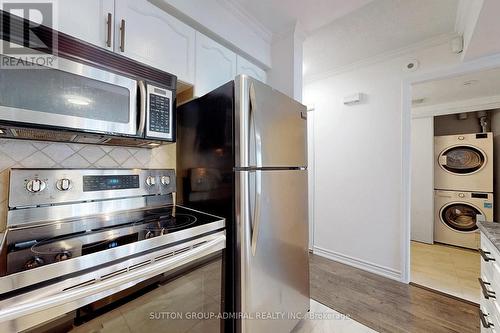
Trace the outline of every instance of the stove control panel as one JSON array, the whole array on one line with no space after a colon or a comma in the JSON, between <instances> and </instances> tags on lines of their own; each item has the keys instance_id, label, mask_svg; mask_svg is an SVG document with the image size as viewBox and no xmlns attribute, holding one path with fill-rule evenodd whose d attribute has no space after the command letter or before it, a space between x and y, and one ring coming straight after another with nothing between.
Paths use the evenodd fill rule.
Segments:
<instances>
[{"instance_id":1,"label":"stove control panel","mask_svg":"<svg viewBox=\"0 0 500 333\"><path fill-rule=\"evenodd\" d=\"M9 196L9 208L24 208L57 204L95 201L154 195L166 195L176 191L175 174L174 169L11 169Z\"/></svg>"},{"instance_id":2,"label":"stove control panel","mask_svg":"<svg viewBox=\"0 0 500 333\"><path fill-rule=\"evenodd\" d=\"M44 191L46 187L46 182L43 180L36 178L35 178L27 181L26 186L26 190L31 193L36 193Z\"/></svg>"},{"instance_id":3,"label":"stove control panel","mask_svg":"<svg viewBox=\"0 0 500 333\"><path fill-rule=\"evenodd\" d=\"M167 185L168 186L170 184L171 180L170 176L162 176L161 178L161 182L163 185Z\"/></svg>"},{"instance_id":4,"label":"stove control panel","mask_svg":"<svg viewBox=\"0 0 500 333\"><path fill-rule=\"evenodd\" d=\"M83 176L83 191L86 192L97 191L114 190L131 189L135 189L140 187L139 175L93 175L89 176Z\"/></svg>"},{"instance_id":5,"label":"stove control panel","mask_svg":"<svg viewBox=\"0 0 500 333\"><path fill-rule=\"evenodd\" d=\"M147 186L152 186L156 185L156 177L152 176L148 176L145 181Z\"/></svg>"},{"instance_id":6,"label":"stove control panel","mask_svg":"<svg viewBox=\"0 0 500 333\"><path fill-rule=\"evenodd\" d=\"M71 180L66 178L62 178L62 179L57 180L56 185L57 189L60 191L68 191L71 187Z\"/></svg>"}]
</instances>

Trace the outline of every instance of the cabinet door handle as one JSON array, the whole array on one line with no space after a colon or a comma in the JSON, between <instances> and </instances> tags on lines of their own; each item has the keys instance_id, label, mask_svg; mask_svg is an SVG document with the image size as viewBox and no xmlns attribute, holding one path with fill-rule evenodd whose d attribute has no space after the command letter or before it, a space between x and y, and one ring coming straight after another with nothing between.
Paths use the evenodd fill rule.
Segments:
<instances>
[{"instance_id":1,"label":"cabinet door handle","mask_svg":"<svg viewBox=\"0 0 500 333\"><path fill-rule=\"evenodd\" d=\"M125 20L123 19L121 20L120 29L120 51L123 52L125 51Z\"/></svg>"},{"instance_id":2,"label":"cabinet door handle","mask_svg":"<svg viewBox=\"0 0 500 333\"><path fill-rule=\"evenodd\" d=\"M488 257L488 254L491 254L491 252L485 251L480 248L478 249L480 250L478 250L481 256L485 262L494 261L496 261L496 259L491 257Z\"/></svg>"},{"instance_id":3,"label":"cabinet door handle","mask_svg":"<svg viewBox=\"0 0 500 333\"><path fill-rule=\"evenodd\" d=\"M486 299L492 298L496 299L496 294L494 291L488 290L487 285L491 285L490 283L486 282L485 282L480 278L478 279L482 290L483 295L485 298Z\"/></svg>"},{"instance_id":4,"label":"cabinet door handle","mask_svg":"<svg viewBox=\"0 0 500 333\"><path fill-rule=\"evenodd\" d=\"M485 328L489 328L494 327L494 324L490 323L487 319L487 315L483 313L481 309L479 309L479 314L482 325Z\"/></svg>"},{"instance_id":5,"label":"cabinet door handle","mask_svg":"<svg viewBox=\"0 0 500 333\"><path fill-rule=\"evenodd\" d=\"M113 14L109 13L107 15L107 22L106 20L107 28L106 45L107 47L111 47L112 29L112 15Z\"/></svg>"}]
</instances>

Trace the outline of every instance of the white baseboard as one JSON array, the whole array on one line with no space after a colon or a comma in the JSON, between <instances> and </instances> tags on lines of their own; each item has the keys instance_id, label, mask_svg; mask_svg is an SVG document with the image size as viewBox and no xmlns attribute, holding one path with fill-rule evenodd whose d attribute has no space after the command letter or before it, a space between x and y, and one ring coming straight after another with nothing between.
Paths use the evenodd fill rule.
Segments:
<instances>
[{"instance_id":1,"label":"white baseboard","mask_svg":"<svg viewBox=\"0 0 500 333\"><path fill-rule=\"evenodd\" d=\"M376 264L368 262L364 260L356 258L351 257L340 253L329 250L316 246L313 247L313 253L331 260L335 261L358 268L366 271L386 277L401 282L402 280L402 272L391 268Z\"/></svg>"}]
</instances>

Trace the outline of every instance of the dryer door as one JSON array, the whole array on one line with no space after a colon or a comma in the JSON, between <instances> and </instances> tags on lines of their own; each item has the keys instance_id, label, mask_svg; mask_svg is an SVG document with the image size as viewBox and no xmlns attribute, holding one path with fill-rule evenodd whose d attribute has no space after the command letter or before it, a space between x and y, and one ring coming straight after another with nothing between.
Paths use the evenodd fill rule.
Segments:
<instances>
[{"instance_id":1,"label":"dryer door","mask_svg":"<svg viewBox=\"0 0 500 333\"><path fill-rule=\"evenodd\" d=\"M438 156L438 162L442 169L450 173L457 175L469 175L479 171L486 165L486 154L481 150L476 147L465 145L460 145L458 146L454 146L446 149Z\"/></svg>"},{"instance_id":2,"label":"dryer door","mask_svg":"<svg viewBox=\"0 0 500 333\"><path fill-rule=\"evenodd\" d=\"M472 232L478 229L477 224L476 226L477 215L482 215L481 211L475 207L470 204L464 203L450 203L442 208L440 213L441 221L450 228L457 231L464 232Z\"/></svg>"}]
</instances>

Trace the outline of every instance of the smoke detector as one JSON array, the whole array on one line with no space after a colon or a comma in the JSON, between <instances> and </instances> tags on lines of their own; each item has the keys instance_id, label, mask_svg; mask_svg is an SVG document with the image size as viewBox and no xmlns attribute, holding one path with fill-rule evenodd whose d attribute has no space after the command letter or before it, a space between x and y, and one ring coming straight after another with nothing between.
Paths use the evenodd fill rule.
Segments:
<instances>
[{"instance_id":1,"label":"smoke detector","mask_svg":"<svg viewBox=\"0 0 500 333\"><path fill-rule=\"evenodd\" d=\"M410 59L404 66L404 70L407 72L412 72L416 71L419 67L419 61L416 59Z\"/></svg>"}]
</instances>

